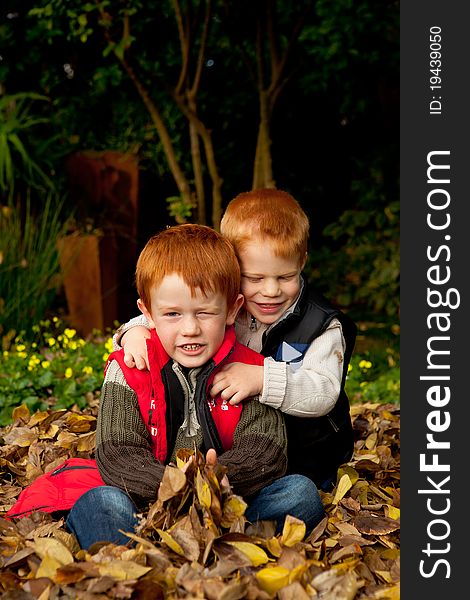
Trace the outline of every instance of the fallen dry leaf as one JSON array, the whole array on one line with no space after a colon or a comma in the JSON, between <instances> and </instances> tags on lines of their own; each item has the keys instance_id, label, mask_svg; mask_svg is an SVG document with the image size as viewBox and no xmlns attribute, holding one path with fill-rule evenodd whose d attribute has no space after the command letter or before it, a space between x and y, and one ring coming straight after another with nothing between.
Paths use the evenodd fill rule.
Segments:
<instances>
[{"instance_id":1,"label":"fallen dry leaf","mask_svg":"<svg viewBox=\"0 0 470 600\"><path fill-rule=\"evenodd\" d=\"M177 453L177 465L166 468L157 501L142 516L137 532L129 536L135 545L131 548L102 543L88 552L80 550L73 535L66 531L64 521L45 513L36 513L19 520L9 521L1 517L12 505L20 492L37 474L49 472L68 457L93 458L97 407L95 402L82 412L61 409L38 412L31 416L26 406L15 409L13 423L0 431L4 444L0 448L0 592L24 593L39 600L55 597L98 598L134 598L141 600L200 598L227 600L249 597L259 600L305 600L318 597L324 600L399 600L400 561L400 457L399 450L400 412L397 406L376 404L354 405L351 409L355 435L354 457L339 469L336 484L330 493L321 493L327 515L307 537L303 523L289 516L281 534L275 535L273 522L249 524L245 518L246 502L224 483L225 469L208 468L201 454L186 449Z\"/></svg>"}]
</instances>

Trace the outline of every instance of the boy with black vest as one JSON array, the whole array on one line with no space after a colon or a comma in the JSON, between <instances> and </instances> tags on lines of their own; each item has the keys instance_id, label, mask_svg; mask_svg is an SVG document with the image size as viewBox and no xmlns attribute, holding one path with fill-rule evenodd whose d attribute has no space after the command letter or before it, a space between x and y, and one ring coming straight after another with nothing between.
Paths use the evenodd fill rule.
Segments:
<instances>
[{"instance_id":1,"label":"boy with black vest","mask_svg":"<svg viewBox=\"0 0 470 600\"><path fill-rule=\"evenodd\" d=\"M195 447L205 453L209 463L219 462L227 468L228 481L236 493L244 496L248 503L246 515L249 520L275 520L280 530L287 514L303 519L310 530L325 514L315 485L306 477L299 475L284 476L287 464L285 423L281 412L257 401L232 404L218 394L210 395L209 390L220 367L232 364L263 365L262 355L236 341L233 325L241 304L239 264L231 243L220 234L206 226L187 224L170 228L151 238L139 256L136 272L136 283L139 296L138 305L151 329L146 345L150 370L142 371L125 366L123 350L111 354L107 363L98 416L96 458L100 475L106 485L91 489L77 500L68 516L67 525L85 549L98 540L126 543L129 539L118 531L130 531L136 524L136 509L155 500L166 464L174 459L178 449Z\"/></svg>"},{"instance_id":2,"label":"boy with black vest","mask_svg":"<svg viewBox=\"0 0 470 600\"><path fill-rule=\"evenodd\" d=\"M233 405L259 394L259 403L281 410L286 418L288 442L288 473L301 473L311 478L318 487L327 490L335 480L338 467L351 458L353 451L353 434L348 401L344 387L347 372L356 337L356 327L349 317L334 307L322 296L310 288L302 272L306 260L309 228L308 218L296 200L288 193L273 189L261 189L240 194L228 204L221 223L221 231L234 245L241 267L241 291L244 296L244 305L235 322L237 340L266 356L262 366L234 363L224 366L214 377L212 394L219 395ZM121 342L125 350L125 362L131 366L145 368L147 359L142 339L148 335L142 319L136 318L120 328L115 337L115 342L125 333Z\"/></svg>"}]
</instances>

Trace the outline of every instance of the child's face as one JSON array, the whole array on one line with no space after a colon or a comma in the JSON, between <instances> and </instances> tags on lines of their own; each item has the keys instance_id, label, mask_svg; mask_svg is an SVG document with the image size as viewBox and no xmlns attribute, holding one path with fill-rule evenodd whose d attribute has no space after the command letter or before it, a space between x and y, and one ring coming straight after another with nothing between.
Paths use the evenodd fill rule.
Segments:
<instances>
[{"instance_id":1,"label":"child's face","mask_svg":"<svg viewBox=\"0 0 470 600\"><path fill-rule=\"evenodd\" d=\"M267 324L272 324L292 305L299 293L301 267L297 256L287 258L276 256L269 244L264 241L253 240L247 244L240 250L239 255L241 270L241 291L245 298L245 307L249 313L262 323Z\"/></svg>"},{"instance_id":2,"label":"child's face","mask_svg":"<svg viewBox=\"0 0 470 600\"><path fill-rule=\"evenodd\" d=\"M150 313L139 299L138 305L152 327L154 327L167 354L184 367L192 368L202 366L215 354L221 345L224 337L226 325L233 324L238 310L243 302L243 296L239 296L235 307L228 311L226 299L222 294L218 293L205 296L198 289L195 295L191 297L191 291L182 278L174 273L165 277L160 285L153 288L150 293L151 305Z\"/></svg>"}]
</instances>

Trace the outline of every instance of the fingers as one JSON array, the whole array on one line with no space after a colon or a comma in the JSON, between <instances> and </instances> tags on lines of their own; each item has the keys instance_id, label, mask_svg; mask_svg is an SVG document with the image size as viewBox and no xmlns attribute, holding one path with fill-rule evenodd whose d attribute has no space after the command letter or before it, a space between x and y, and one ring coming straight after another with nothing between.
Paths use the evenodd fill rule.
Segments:
<instances>
[{"instance_id":1,"label":"fingers","mask_svg":"<svg viewBox=\"0 0 470 600\"><path fill-rule=\"evenodd\" d=\"M237 405L242 402L245 398L246 397L242 394L237 392L230 398L229 403L231 405Z\"/></svg>"},{"instance_id":2,"label":"fingers","mask_svg":"<svg viewBox=\"0 0 470 600\"><path fill-rule=\"evenodd\" d=\"M132 354L124 352L124 362L126 366L130 368L134 368L136 365L136 364L132 355Z\"/></svg>"},{"instance_id":3,"label":"fingers","mask_svg":"<svg viewBox=\"0 0 470 600\"><path fill-rule=\"evenodd\" d=\"M124 351L124 362L127 367L132 368L136 368L139 370L149 370L149 366L147 356L137 355L135 356L129 352Z\"/></svg>"},{"instance_id":4,"label":"fingers","mask_svg":"<svg viewBox=\"0 0 470 600\"><path fill-rule=\"evenodd\" d=\"M206 464L209 466L215 466L217 463L217 454L215 450L211 448L207 451L206 456Z\"/></svg>"}]
</instances>

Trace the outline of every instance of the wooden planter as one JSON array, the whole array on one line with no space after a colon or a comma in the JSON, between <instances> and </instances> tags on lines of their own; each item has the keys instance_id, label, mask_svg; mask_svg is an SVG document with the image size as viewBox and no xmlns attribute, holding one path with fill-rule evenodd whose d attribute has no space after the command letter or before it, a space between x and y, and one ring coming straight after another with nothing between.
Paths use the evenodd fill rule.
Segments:
<instances>
[{"instance_id":1,"label":"wooden planter","mask_svg":"<svg viewBox=\"0 0 470 600\"><path fill-rule=\"evenodd\" d=\"M79 152L70 156L66 163L71 199L77 208L77 218L84 221L91 220L99 227L101 234L84 234L74 233L59 242L60 263L64 279L64 289L68 307L68 322L85 337L94 329L115 328L114 321L127 321L136 311L136 294L134 286L134 275L137 255L138 205L138 162L135 156L112 152L90 152Z\"/></svg>"},{"instance_id":2,"label":"wooden planter","mask_svg":"<svg viewBox=\"0 0 470 600\"><path fill-rule=\"evenodd\" d=\"M108 327L113 327L114 321L118 319L118 278L116 261L115 238L109 235L81 234L76 233L63 238L58 242L60 263L63 279L64 289L68 307L68 321L82 336L86 336L95 329L103 331Z\"/></svg>"}]
</instances>

